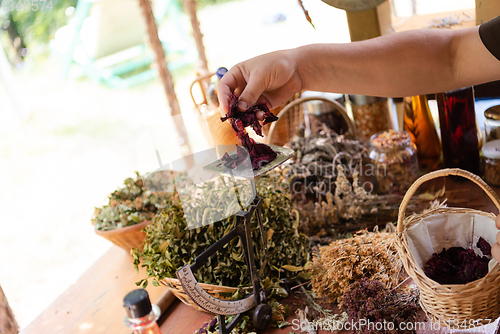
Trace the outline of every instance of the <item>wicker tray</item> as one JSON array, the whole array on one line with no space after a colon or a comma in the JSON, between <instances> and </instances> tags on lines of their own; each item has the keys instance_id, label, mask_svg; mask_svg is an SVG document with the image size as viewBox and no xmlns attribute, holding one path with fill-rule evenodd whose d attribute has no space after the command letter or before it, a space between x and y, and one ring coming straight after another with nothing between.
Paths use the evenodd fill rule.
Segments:
<instances>
[{"instance_id":1,"label":"wicker tray","mask_svg":"<svg viewBox=\"0 0 500 334\"><path fill-rule=\"evenodd\" d=\"M192 300L184 291L182 285L178 279L170 278L167 278L160 280L160 283L170 288L173 294L178 298L185 304L194 308L200 311L207 312L207 311L201 308L195 303ZM232 295L239 289L235 288L201 283L198 283L207 293L216 298L225 300L229 300L231 295ZM251 286L247 288L243 288L243 291L250 290Z\"/></svg>"},{"instance_id":2,"label":"wicker tray","mask_svg":"<svg viewBox=\"0 0 500 334\"><path fill-rule=\"evenodd\" d=\"M130 226L107 231L98 230L95 224L94 230L96 234L101 236L107 239L128 252L130 252L131 249L140 247L145 237L145 233L141 230L152 222L148 220L135 225Z\"/></svg>"},{"instance_id":3,"label":"wicker tray","mask_svg":"<svg viewBox=\"0 0 500 334\"><path fill-rule=\"evenodd\" d=\"M472 181L481 187L492 200L496 207L500 209L500 200L494 191L479 177L469 172L459 169L444 169L427 174L417 179L404 196L399 211L397 230L396 246L401 259L408 274L416 283L420 291L420 305L430 320L443 326L448 326L465 321L468 327L478 326L489 323L489 319L495 320L500 314L500 271L498 265L484 277L466 284L442 285L427 277L421 267L417 263L409 248L408 237L405 232L424 218L433 215L461 214L470 213L482 215L495 220L495 215L478 210L459 208L444 208L433 210L425 214L411 216L404 218L406 208L411 198L420 185L429 180L450 175L461 176Z\"/></svg>"}]
</instances>

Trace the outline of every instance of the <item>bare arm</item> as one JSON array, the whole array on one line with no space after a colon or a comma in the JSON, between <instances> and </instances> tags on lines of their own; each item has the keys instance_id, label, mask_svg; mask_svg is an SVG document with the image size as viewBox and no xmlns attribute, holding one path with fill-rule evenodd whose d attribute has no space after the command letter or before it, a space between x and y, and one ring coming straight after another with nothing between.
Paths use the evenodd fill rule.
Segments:
<instances>
[{"instance_id":1,"label":"bare arm","mask_svg":"<svg viewBox=\"0 0 500 334\"><path fill-rule=\"evenodd\" d=\"M265 100L274 108L289 99L298 90L310 90L378 96L406 96L440 92L500 79L500 62L485 48L480 39L477 27L467 29L446 31L438 30L419 30L393 34L365 41L345 44L317 44L304 46L296 49L275 52L257 57L241 63L232 68L223 78L219 86L219 97L224 114L227 110L229 96L233 91L240 95L240 100L248 106L253 104L258 100Z\"/></svg>"}]
</instances>

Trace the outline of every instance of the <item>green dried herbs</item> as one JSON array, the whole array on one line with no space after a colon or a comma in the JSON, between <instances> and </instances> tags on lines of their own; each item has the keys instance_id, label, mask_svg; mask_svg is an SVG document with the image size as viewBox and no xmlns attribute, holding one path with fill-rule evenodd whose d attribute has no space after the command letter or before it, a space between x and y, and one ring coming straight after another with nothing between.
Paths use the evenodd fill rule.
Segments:
<instances>
[{"instance_id":1,"label":"green dried herbs","mask_svg":"<svg viewBox=\"0 0 500 334\"><path fill-rule=\"evenodd\" d=\"M184 265L192 262L194 258L232 229L236 219L232 216L216 223L190 230L188 228L181 203L177 197L172 197L167 206L145 230L146 234L142 251L137 249L133 250L134 264L137 268L141 264L147 268L148 277L153 279L153 284L158 285L160 280L166 278L176 278L175 272ZM274 174L264 176L257 180L257 193L264 199L263 210L263 224L266 231L266 236L269 249L269 260L267 265L263 270L263 277L278 277L282 278L298 274L284 269L284 265L303 266L308 260L309 242L306 236L298 233L298 217L296 211L291 209L292 202L289 194L280 190L279 184L283 181L278 175ZM236 237L220 251L210 258L204 267L193 274L199 282L234 287L250 285L248 272L243 255L241 242ZM264 260L264 251L257 222L255 216L252 221L253 231L254 251L258 271L262 267ZM209 182L199 189L202 195L193 197L191 203L192 207L203 207L211 187ZM218 209L213 210L224 210L228 208L224 206ZM147 284L147 279L138 283Z\"/></svg>"},{"instance_id":2,"label":"green dried herbs","mask_svg":"<svg viewBox=\"0 0 500 334\"><path fill-rule=\"evenodd\" d=\"M166 207L166 199L172 195L164 192L152 192L145 189L143 182L143 178L136 171L136 178L127 178L124 182L124 187L120 188L112 193L109 197L109 203L101 208L96 208L92 218L92 223L95 224L97 229L105 231L123 227L131 226L147 220L152 220L157 212Z\"/></svg>"}]
</instances>

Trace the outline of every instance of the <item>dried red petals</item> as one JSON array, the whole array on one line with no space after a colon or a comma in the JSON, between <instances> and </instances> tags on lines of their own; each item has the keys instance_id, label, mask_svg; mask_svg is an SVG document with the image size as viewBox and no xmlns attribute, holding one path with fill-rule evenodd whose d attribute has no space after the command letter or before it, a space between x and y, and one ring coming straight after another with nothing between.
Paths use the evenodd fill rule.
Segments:
<instances>
[{"instance_id":1,"label":"dried red petals","mask_svg":"<svg viewBox=\"0 0 500 334\"><path fill-rule=\"evenodd\" d=\"M260 143L256 143L253 139L249 137L245 129L250 125L259 136L263 136L262 131L262 127L257 117L257 112L263 112L264 116L264 125L275 121L278 119L275 115L271 113L269 109L265 103L260 103L253 106L245 112L238 111L238 97L233 94L231 98L229 110L225 117L220 118L222 122L229 120L236 134L240 141L242 146L246 148L250 157L252 164L254 170L274 160L277 155L269 146ZM224 155L222 159L226 167L236 168L246 157L246 152L238 150L236 155L232 157L227 154Z\"/></svg>"},{"instance_id":2,"label":"dried red petals","mask_svg":"<svg viewBox=\"0 0 500 334\"><path fill-rule=\"evenodd\" d=\"M427 263L424 272L428 277L441 284L465 284L474 281L483 277L488 273L488 268L489 258L486 256L478 256L473 249L465 249L461 247L452 247L442 251L438 254L434 253L432 257ZM481 237L477 245L485 255L491 255L491 245Z\"/></svg>"},{"instance_id":3,"label":"dried red petals","mask_svg":"<svg viewBox=\"0 0 500 334\"><path fill-rule=\"evenodd\" d=\"M481 237L480 238L477 243L477 247L482 251L483 255L488 256L492 255L491 254L491 246L486 240Z\"/></svg>"},{"instance_id":4,"label":"dried red petals","mask_svg":"<svg viewBox=\"0 0 500 334\"><path fill-rule=\"evenodd\" d=\"M245 149L239 146L237 146L237 150L236 154L232 155L230 155L226 152L222 158L221 160L224 162L224 166L230 168L234 169L238 167L242 163L245 161L248 156L248 154ZM250 166L245 166L248 167Z\"/></svg>"}]
</instances>

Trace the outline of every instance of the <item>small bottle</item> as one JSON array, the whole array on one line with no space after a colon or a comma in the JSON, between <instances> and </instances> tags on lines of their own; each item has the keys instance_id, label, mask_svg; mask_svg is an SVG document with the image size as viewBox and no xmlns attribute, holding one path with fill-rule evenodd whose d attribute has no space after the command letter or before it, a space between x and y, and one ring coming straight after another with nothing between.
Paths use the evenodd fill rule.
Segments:
<instances>
[{"instance_id":1,"label":"small bottle","mask_svg":"<svg viewBox=\"0 0 500 334\"><path fill-rule=\"evenodd\" d=\"M486 141L488 141L500 139L500 105L499 105L488 108L484 113L485 119L485 129Z\"/></svg>"},{"instance_id":2,"label":"small bottle","mask_svg":"<svg viewBox=\"0 0 500 334\"><path fill-rule=\"evenodd\" d=\"M216 82L212 82L209 86L207 90L207 98L209 106L213 109L214 109L218 108L219 104L217 93L217 86L219 82L222 78L228 71L226 67L221 67L217 69L216 75L217 79Z\"/></svg>"},{"instance_id":3,"label":"small bottle","mask_svg":"<svg viewBox=\"0 0 500 334\"><path fill-rule=\"evenodd\" d=\"M441 159L441 144L429 108L427 98L424 94L417 96L413 96L410 98L405 98L404 103L405 114L404 115L404 129L410 136L412 142L416 144L419 167L422 170L429 171L437 169L438 166Z\"/></svg>"},{"instance_id":4,"label":"small bottle","mask_svg":"<svg viewBox=\"0 0 500 334\"><path fill-rule=\"evenodd\" d=\"M134 330L134 334L162 334L160 329L156 321L159 317L161 312L159 306L151 304L147 291L143 289L138 289L132 291L125 296L123 303L123 305L126 310L127 316L125 316L124 321L126 326Z\"/></svg>"}]
</instances>

